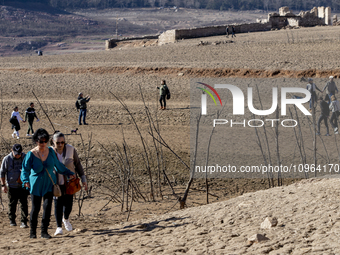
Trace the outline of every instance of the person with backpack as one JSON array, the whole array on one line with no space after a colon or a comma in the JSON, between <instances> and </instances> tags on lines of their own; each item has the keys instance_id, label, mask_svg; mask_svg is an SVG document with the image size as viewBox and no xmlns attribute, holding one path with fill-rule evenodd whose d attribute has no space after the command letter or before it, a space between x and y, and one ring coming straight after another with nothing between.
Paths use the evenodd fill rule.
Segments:
<instances>
[{"instance_id":1,"label":"person with backpack","mask_svg":"<svg viewBox=\"0 0 340 255\"><path fill-rule=\"evenodd\" d=\"M332 115L330 121L331 125L334 130L335 134L338 134L338 117L340 113L340 104L339 102L333 94L331 97L331 102L329 106L329 109L332 110Z\"/></svg>"},{"instance_id":2,"label":"person with backpack","mask_svg":"<svg viewBox=\"0 0 340 255\"><path fill-rule=\"evenodd\" d=\"M82 125L81 120L82 117L83 119L83 124L85 125L89 125L86 122L86 120L87 104L90 100L90 98L89 96L83 97L83 93L81 91L78 95L78 98L76 104L77 109L79 109L80 110L78 120L78 124L81 125Z\"/></svg>"},{"instance_id":3,"label":"person with backpack","mask_svg":"<svg viewBox=\"0 0 340 255\"><path fill-rule=\"evenodd\" d=\"M160 93L160 97L159 101L161 106L160 105L160 110L166 110L166 99L170 99L170 91L166 84L166 81L164 80L162 80L161 83L162 86L161 87L157 87L158 90L159 88ZM164 107L163 105L164 102Z\"/></svg>"},{"instance_id":4,"label":"person with backpack","mask_svg":"<svg viewBox=\"0 0 340 255\"><path fill-rule=\"evenodd\" d=\"M33 125L34 118L36 118L38 122L39 120L39 119L36 114L35 111L34 107L34 103L32 102L31 101L30 105L31 106L26 109L25 117L25 121L28 121L28 128L26 136L31 136L30 133L31 130L32 135L34 134Z\"/></svg>"},{"instance_id":5,"label":"person with backpack","mask_svg":"<svg viewBox=\"0 0 340 255\"><path fill-rule=\"evenodd\" d=\"M18 201L20 202L21 214L21 223L20 228L28 228L27 221L28 223L28 200L27 202L29 192L22 187L22 183L20 177L22 167L22 163L25 156L25 153L22 152L22 146L19 144L14 144L11 153L4 157L1 165L0 172L2 191L8 194L8 201L9 199L8 208L8 215L10 222L10 226L17 226L16 221L16 212Z\"/></svg>"},{"instance_id":6,"label":"person with backpack","mask_svg":"<svg viewBox=\"0 0 340 255\"><path fill-rule=\"evenodd\" d=\"M319 97L320 103L320 105L321 113L317 123L318 130L317 135L320 135L320 125L322 121L324 121L327 131L326 135L324 136L329 136L328 118L330 111L328 104L326 101L324 101L322 96Z\"/></svg>"},{"instance_id":7,"label":"person with backpack","mask_svg":"<svg viewBox=\"0 0 340 255\"><path fill-rule=\"evenodd\" d=\"M12 125L12 129L14 129L14 131L12 135L12 138L16 138L15 137L18 139L20 138L19 135L20 125L20 121L25 122L21 117L20 114L18 110L18 106L15 106L11 115L10 122Z\"/></svg>"}]
</instances>

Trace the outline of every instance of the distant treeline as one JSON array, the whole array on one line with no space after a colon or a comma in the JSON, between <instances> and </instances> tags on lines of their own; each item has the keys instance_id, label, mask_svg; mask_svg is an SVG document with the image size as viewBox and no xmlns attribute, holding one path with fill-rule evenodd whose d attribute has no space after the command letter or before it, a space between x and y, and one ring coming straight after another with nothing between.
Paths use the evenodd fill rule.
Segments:
<instances>
[{"instance_id":1,"label":"distant treeline","mask_svg":"<svg viewBox=\"0 0 340 255\"><path fill-rule=\"evenodd\" d=\"M258 9L266 11L274 10L278 11L279 7L286 6L295 11L312 9L315 6L330 6L334 10L338 10L340 7L340 0L261 0L30 0L29 3L39 3L48 5L55 8L125 8L160 7L173 7L173 6L189 8L211 9L224 10L251 10ZM0 4L5 4L13 1L8 0L0 0ZM28 0L13 0L16 2L28 3Z\"/></svg>"}]
</instances>

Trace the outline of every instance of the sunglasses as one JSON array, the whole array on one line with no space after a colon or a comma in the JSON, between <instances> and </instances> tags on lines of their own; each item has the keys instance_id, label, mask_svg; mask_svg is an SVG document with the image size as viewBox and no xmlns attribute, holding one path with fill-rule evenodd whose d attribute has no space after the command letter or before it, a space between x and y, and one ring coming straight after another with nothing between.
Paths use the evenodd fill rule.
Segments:
<instances>
[{"instance_id":1,"label":"sunglasses","mask_svg":"<svg viewBox=\"0 0 340 255\"><path fill-rule=\"evenodd\" d=\"M63 141L61 142L56 142L57 145L64 144L66 143Z\"/></svg>"},{"instance_id":2,"label":"sunglasses","mask_svg":"<svg viewBox=\"0 0 340 255\"><path fill-rule=\"evenodd\" d=\"M49 141L46 140L42 141L44 140L39 140L38 143L43 144L43 143L47 143Z\"/></svg>"}]
</instances>

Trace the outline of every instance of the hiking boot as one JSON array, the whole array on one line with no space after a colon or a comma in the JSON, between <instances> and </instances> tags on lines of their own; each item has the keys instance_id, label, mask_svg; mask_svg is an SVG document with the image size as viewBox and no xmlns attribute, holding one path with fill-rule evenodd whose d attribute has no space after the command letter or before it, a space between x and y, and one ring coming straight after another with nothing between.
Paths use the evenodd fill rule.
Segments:
<instances>
[{"instance_id":1,"label":"hiking boot","mask_svg":"<svg viewBox=\"0 0 340 255\"><path fill-rule=\"evenodd\" d=\"M48 231L42 230L41 233L41 238L48 239L53 238L46 232Z\"/></svg>"},{"instance_id":2,"label":"hiking boot","mask_svg":"<svg viewBox=\"0 0 340 255\"><path fill-rule=\"evenodd\" d=\"M82 125L82 123L79 123L79 125Z\"/></svg>"},{"instance_id":3,"label":"hiking boot","mask_svg":"<svg viewBox=\"0 0 340 255\"><path fill-rule=\"evenodd\" d=\"M316 135L320 135L320 132L317 132Z\"/></svg>"},{"instance_id":4,"label":"hiking boot","mask_svg":"<svg viewBox=\"0 0 340 255\"><path fill-rule=\"evenodd\" d=\"M61 235L63 234L63 231L61 227L57 227L56 232L55 231L54 236Z\"/></svg>"},{"instance_id":5,"label":"hiking boot","mask_svg":"<svg viewBox=\"0 0 340 255\"><path fill-rule=\"evenodd\" d=\"M72 226L69 220L67 219L68 220L64 219L62 220L66 230L68 231L72 231Z\"/></svg>"},{"instance_id":6,"label":"hiking boot","mask_svg":"<svg viewBox=\"0 0 340 255\"><path fill-rule=\"evenodd\" d=\"M14 221L16 220L11 220L10 222L10 226L17 226L16 222Z\"/></svg>"},{"instance_id":7,"label":"hiking boot","mask_svg":"<svg viewBox=\"0 0 340 255\"><path fill-rule=\"evenodd\" d=\"M84 123L84 125L88 125L88 123Z\"/></svg>"},{"instance_id":8,"label":"hiking boot","mask_svg":"<svg viewBox=\"0 0 340 255\"><path fill-rule=\"evenodd\" d=\"M327 133L325 136L329 136L331 135Z\"/></svg>"},{"instance_id":9,"label":"hiking boot","mask_svg":"<svg viewBox=\"0 0 340 255\"><path fill-rule=\"evenodd\" d=\"M28 137L32 136L33 135L27 134L25 135Z\"/></svg>"},{"instance_id":10,"label":"hiking boot","mask_svg":"<svg viewBox=\"0 0 340 255\"><path fill-rule=\"evenodd\" d=\"M25 222L21 222L20 228L28 228L28 226Z\"/></svg>"},{"instance_id":11,"label":"hiking boot","mask_svg":"<svg viewBox=\"0 0 340 255\"><path fill-rule=\"evenodd\" d=\"M36 238L37 238L36 233L36 229L32 229L31 227L30 232L30 238L33 238L31 239Z\"/></svg>"},{"instance_id":12,"label":"hiking boot","mask_svg":"<svg viewBox=\"0 0 340 255\"><path fill-rule=\"evenodd\" d=\"M159 110L163 110L163 107L160 107Z\"/></svg>"},{"instance_id":13,"label":"hiking boot","mask_svg":"<svg viewBox=\"0 0 340 255\"><path fill-rule=\"evenodd\" d=\"M163 110L166 110L166 107L163 107Z\"/></svg>"}]
</instances>

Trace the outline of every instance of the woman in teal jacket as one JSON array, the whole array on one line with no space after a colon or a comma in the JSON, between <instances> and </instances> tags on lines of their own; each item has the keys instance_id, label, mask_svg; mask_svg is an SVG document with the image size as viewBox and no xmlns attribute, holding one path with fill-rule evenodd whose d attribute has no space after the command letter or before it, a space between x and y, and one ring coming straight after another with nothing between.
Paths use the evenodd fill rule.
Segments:
<instances>
[{"instance_id":1,"label":"woman in teal jacket","mask_svg":"<svg viewBox=\"0 0 340 255\"><path fill-rule=\"evenodd\" d=\"M69 176L70 178L74 178L74 173L69 170L61 163L60 163L55 154L53 149L47 146L47 142L49 141L49 133L44 129L40 128L33 134L33 141L38 145L27 153L23 163L23 169L21 175L21 179L25 188L30 189L32 203L32 207L30 215L30 238L36 238L36 231L39 211L40 211L42 197L43 199L43 212L41 228L41 237L47 239L51 238L47 231L50 222L51 210L53 195L53 184L48 174L49 173L52 178L54 183L57 183L56 177L53 171L55 168L58 173Z\"/></svg>"}]
</instances>

